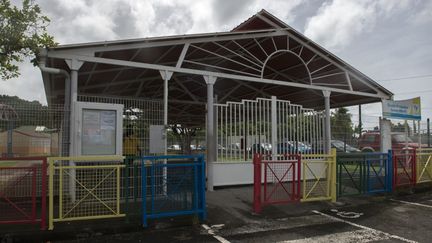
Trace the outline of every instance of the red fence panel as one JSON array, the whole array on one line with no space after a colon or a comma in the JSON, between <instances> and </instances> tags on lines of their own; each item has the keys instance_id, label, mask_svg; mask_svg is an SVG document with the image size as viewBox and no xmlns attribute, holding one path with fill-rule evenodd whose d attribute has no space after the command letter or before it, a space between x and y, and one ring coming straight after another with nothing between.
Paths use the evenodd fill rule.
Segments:
<instances>
[{"instance_id":1,"label":"red fence panel","mask_svg":"<svg viewBox=\"0 0 432 243\"><path fill-rule=\"evenodd\" d=\"M300 190L301 160L299 155L290 155L281 157L277 160L263 159L263 155L256 154L254 157L254 212L259 214L262 206L272 204L282 204L300 200ZM264 181L262 185L262 174ZM261 187L263 187L263 192L261 191ZM265 170L262 172L262 167Z\"/></svg>"},{"instance_id":2,"label":"red fence panel","mask_svg":"<svg viewBox=\"0 0 432 243\"><path fill-rule=\"evenodd\" d=\"M404 186L415 186L416 182L416 152L413 148L408 150L394 151L393 154L393 167L394 171L393 182L393 188Z\"/></svg>"},{"instance_id":3,"label":"red fence panel","mask_svg":"<svg viewBox=\"0 0 432 243\"><path fill-rule=\"evenodd\" d=\"M42 229L45 229L46 223L46 207L47 185L47 162L45 157L25 157L21 158L0 158L0 224L35 224L40 223Z\"/></svg>"}]
</instances>

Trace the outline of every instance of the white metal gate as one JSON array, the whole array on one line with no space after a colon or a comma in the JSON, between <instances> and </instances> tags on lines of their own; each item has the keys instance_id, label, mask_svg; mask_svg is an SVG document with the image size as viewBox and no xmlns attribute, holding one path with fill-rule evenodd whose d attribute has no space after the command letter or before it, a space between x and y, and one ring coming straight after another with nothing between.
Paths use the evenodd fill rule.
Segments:
<instances>
[{"instance_id":1,"label":"white metal gate","mask_svg":"<svg viewBox=\"0 0 432 243\"><path fill-rule=\"evenodd\" d=\"M232 162L251 161L254 153L276 154L297 153L307 154L316 153L322 153L324 150L324 113L320 111L304 108L300 105L291 104L288 100L277 100L275 96L270 99L264 98L258 98L255 100L243 100L240 102L228 102L225 104L215 104L217 127L217 162Z\"/></svg>"}]
</instances>

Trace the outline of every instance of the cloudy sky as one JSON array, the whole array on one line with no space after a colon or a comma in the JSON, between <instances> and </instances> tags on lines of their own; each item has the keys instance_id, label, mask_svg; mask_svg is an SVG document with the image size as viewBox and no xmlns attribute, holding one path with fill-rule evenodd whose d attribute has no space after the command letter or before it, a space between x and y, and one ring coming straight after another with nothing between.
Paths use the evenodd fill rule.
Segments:
<instances>
[{"instance_id":1,"label":"cloudy sky","mask_svg":"<svg viewBox=\"0 0 432 243\"><path fill-rule=\"evenodd\" d=\"M432 0L234 0L106 0L102 1L90 0L36 0L44 12L52 20L48 30L60 44L179 34L228 31L263 8L276 16L372 78L376 80L395 94L395 99L403 99L421 96L422 102L422 113L424 120L432 115ZM27 62L20 66L22 74L19 78L0 82L0 94L15 95L28 100L38 100L46 104L40 71ZM366 128L375 126L377 119L381 112L380 104L362 106ZM358 119L357 109L351 109L354 120ZM14 4L21 1L13 0Z\"/></svg>"}]
</instances>

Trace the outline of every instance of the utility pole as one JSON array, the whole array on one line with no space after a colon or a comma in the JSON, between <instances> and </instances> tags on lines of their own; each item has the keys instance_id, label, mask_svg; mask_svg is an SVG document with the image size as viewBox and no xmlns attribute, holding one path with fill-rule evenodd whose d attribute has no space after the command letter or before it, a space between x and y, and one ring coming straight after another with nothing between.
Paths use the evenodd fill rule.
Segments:
<instances>
[{"instance_id":1,"label":"utility pole","mask_svg":"<svg viewBox=\"0 0 432 243\"><path fill-rule=\"evenodd\" d=\"M359 125L358 123L359 137L360 137L362 133L362 116L361 105L358 106L359 110Z\"/></svg>"},{"instance_id":2,"label":"utility pole","mask_svg":"<svg viewBox=\"0 0 432 243\"><path fill-rule=\"evenodd\" d=\"M432 146L431 145L430 136L430 120L431 119L427 118L427 133L428 147Z\"/></svg>"}]
</instances>

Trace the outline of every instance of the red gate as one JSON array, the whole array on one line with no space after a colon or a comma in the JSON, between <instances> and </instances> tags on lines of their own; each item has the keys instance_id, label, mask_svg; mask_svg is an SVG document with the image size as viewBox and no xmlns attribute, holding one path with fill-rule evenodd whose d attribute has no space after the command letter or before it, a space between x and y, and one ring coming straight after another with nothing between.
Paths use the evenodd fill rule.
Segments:
<instances>
[{"instance_id":1,"label":"red gate","mask_svg":"<svg viewBox=\"0 0 432 243\"><path fill-rule=\"evenodd\" d=\"M394 151L393 154L393 164L394 168L393 187L394 188L402 186L414 186L416 182L416 152L413 148L408 150Z\"/></svg>"},{"instance_id":2,"label":"red gate","mask_svg":"<svg viewBox=\"0 0 432 243\"><path fill-rule=\"evenodd\" d=\"M42 229L45 229L46 223L46 203L47 181L47 165L46 158L42 157L28 157L24 158L0 158L0 224L33 224L40 223Z\"/></svg>"},{"instance_id":3,"label":"red gate","mask_svg":"<svg viewBox=\"0 0 432 243\"><path fill-rule=\"evenodd\" d=\"M261 213L261 207L270 204L282 204L300 200L300 177L301 173L300 168L301 160L299 155L293 155L285 156L279 160L271 160L263 159L263 155L255 154L253 164L254 162L254 213ZM263 193L261 196L261 187L263 187ZM264 181L263 183L261 176L264 175ZM264 172L262 175L262 167L264 167Z\"/></svg>"}]
</instances>

